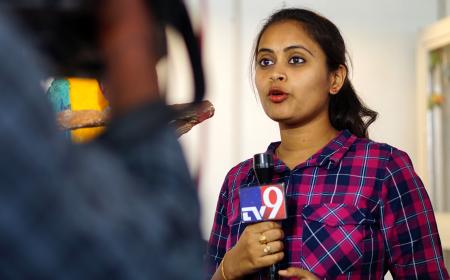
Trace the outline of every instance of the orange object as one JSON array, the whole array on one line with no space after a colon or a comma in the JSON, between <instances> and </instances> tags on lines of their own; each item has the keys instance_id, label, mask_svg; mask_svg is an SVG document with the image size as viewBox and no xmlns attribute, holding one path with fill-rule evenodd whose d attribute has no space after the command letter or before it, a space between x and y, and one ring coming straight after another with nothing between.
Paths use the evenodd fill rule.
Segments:
<instances>
[{"instance_id":1,"label":"orange object","mask_svg":"<svg viewBox=\"0 0 450 280\"><path fill-rule=\"evenodd\" d=\"M90 79L76 78L68 78L69 86L69 92L71 109L72 111L91 110L103 111L109 105L100 88L98 81ZM105 127L96 127L94 128L84 128L76 129L71 131L71 138L73 142L80 143L91 140L96 137L104 131Z\"/></svg>"}]
</instances>

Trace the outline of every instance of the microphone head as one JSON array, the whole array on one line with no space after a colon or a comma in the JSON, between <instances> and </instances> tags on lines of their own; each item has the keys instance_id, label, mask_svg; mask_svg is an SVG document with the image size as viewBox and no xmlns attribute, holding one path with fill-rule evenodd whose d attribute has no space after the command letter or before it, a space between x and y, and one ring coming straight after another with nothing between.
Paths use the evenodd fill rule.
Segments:
<instances>
[{"instance_id":1,"label":"microphone head","mask_svg":"<svg viewBox=\"0 0 450 280\"><path fill-rule=\"evenodd\" d=\"M255 154L253 158L253 166L255 170L261 168L273 168L273 159L271 154L267 153L258 153L260 154Z\"/></svg>"}]
</instances>

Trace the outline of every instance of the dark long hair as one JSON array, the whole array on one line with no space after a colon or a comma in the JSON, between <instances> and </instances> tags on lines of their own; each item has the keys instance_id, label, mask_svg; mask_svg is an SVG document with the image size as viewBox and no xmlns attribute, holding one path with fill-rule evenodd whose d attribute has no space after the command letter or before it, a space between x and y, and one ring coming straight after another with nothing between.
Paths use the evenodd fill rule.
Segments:
<instances>
[{"instance_id":1,"label":"dark long hair","mask_svg":"<svg viewBox=\"0 0 450 280\"><path fill-rule=\"evenodd\" d=\"M348 73L349 68L347 64L347 60L345 43L337 27L329 20L311 11L304 9L289 8L280 10L270 16L263 26L257 37L253 55L253 68L257 53L258 47L262 36L268 27L276 23L290 20L297 21L308 33L311 37L321 48L325 54L328 71L331 72L337 70L341 64L345 67ZM343 86L337 94L330 95L329 110L329 118L333 127L338 130L348 129L350 132L359 137L368 138L368 126L376 120L377 113L364 105L357 95L347 73Z\"/></svg>"}]
</instances>

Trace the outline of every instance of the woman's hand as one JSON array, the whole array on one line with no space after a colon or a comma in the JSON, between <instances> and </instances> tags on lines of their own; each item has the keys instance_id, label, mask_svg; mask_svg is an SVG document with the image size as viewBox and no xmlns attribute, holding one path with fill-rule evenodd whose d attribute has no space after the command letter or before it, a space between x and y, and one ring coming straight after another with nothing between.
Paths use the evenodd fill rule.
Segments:
<instances>
[{"instance_id":1,"label":"woman's hand","mask_svg":"<svg viewBox=\"0 0 450 280\"><path fill-rule=\"evenodd\" d=\"M293 267L289 267L288 269L279 271L279 275L285 278L294 277L295 277L299 280L320 280L314 274L310 272L299 268Z\"/></svg>"},{"instance_id":2,"label":"woman's hand","mask_svg":"<svg viewBox=\"0 0 450 280\"><path fill-rule=\"evenodd\" d=\"M282 260L284 256L283 250L284 246L281 240L284 238L284 234L279 224L275 222L263 222L247 226L236 244L231 250L227 252L224 258L225 262L223 264L224 274L228 280L237 279L254 272L264 267L267 267Z\"/></svg>"}]
</instances>

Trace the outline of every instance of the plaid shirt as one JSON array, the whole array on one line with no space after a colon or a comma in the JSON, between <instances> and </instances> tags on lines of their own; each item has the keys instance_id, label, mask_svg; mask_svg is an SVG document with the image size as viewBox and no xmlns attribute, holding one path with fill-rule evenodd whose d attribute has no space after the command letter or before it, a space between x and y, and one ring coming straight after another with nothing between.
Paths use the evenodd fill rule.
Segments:
<instances>
[{"instance_id":1,"label":"plaid shirt","mask_svg":"<svg viewBox=\"0 0 450 280\"><path fill-rule=\"evenodd\" d=\"M345 130L326 146L303 163L291 170L273 153L280 143L272 143L267 150L273 154L275 163L273 182L284 182L286 189L286 201L288 217L282 224L285 235L285 257L279 267L295 266L311 271L323 279L383 279L385 273L389 270L395 279L450 279L444 266L440 241L430 200L421 181L414 171L412 164L407 154L386 144L381 144L365 139L358 138ZM242 221L239 204L239 189L245 187L258 184L252 168L253 160L249 159L232 168L227 175L220 193L213 227L209 242L207 258L210 277L216 270L226 252L235 245L246 226ZM260 272L246 279L265 279L265 273Z\"/></svg>"}]
</instances>

